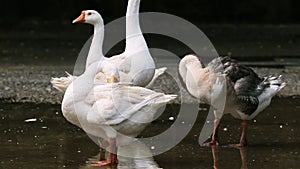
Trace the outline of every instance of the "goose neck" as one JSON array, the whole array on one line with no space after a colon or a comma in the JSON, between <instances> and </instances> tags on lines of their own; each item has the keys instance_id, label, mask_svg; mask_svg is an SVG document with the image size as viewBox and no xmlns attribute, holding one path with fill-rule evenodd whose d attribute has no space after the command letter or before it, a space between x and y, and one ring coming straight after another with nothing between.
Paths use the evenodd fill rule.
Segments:
<instances>
[{"instance_id":1,"label":"goose neck","mask_svg":"<svg viewBox=\"0 0 300 169\"><path fill-rule=\"evenodd\" d=\"M104 36L104 25L99 23L98 23L94 25L94 32L91 44L88 55L86 63L86 68L90 66L91 64L104 58L103 51L102 51Z\"/></svg>"},{"instance_id":2,"label":"goose neck","mask_svg":"<svg viewBox=\"0 0 300 169\"><path fill-rule=\"evenodd\" d=\"M129 0L128 2L127 13L126 11L126 16L130 16L136 14L140 13L139 12L140 2L140 0Z\"/></svg>"},{"instance_id":3,"label":"goose neck","mask_svg":"<svg viewBox=\"0 0 300 169\"><path fill-rule=\"evenodd\" d=\"M135 39L134 35L135 36L140 36L142 34L141 32L139 20L139 12L140 0L129 0L128 5L128 6L126 14L126 39L131 39L129 38Z\"/></svg>"},{"instance_id":4,"label":"goose neck","mask_svg":"<svg viewBox=\"0 0 300 169\"><path fill-rule=\"evenodd\" d=\"M85 98L88 93L90 92L94 85L94 78L98 70L98 66L99 66L98 62L96 63L94 63L87 68L84 73L75 80L73 86L74 90L78 91L75 93L76 97L74 98L79 99Z\"/></svg>"}]
</instances>

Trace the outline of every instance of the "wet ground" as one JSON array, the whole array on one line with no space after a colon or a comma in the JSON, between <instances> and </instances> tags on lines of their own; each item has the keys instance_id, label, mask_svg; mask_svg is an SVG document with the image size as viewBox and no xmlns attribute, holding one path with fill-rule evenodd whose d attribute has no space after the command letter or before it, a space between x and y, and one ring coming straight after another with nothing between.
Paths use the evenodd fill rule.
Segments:
<instances>
[{"instance_id":1,"label":"wet ground","mask_svg":"<svg viewBox=\"0 0 300 169\"><path fill-rule=\"evenodd\" d=\"M272 105L253 120L249 122L248 138L249 146L243 149L230 148L225 146L223 147L212 148L200 147L198 143L198 137L207 113L205 108L201 109L196 123L187 137L172 149L164 153L154 157L159 166L166 169L203 169L216 167L222 169L248 168L263 169L263 168L294 169L299 168L300 164L300 133L299 129L300 109L300 97L278 98L273 99ZM61 114L60 105L40 104L22 104L18 103L12 104L0 103L0 168L7 169L30 168L34 169L83 168L91 168L86 162L98 155L98 146L82 131L76 127L68 123ZM229 114L222 119L220 130L220 141L225 145L238 142L240 134L240 121L232 118ZM168 128L173 122L169 120L169 116L174 116L180 107L179 105L168 105L163 115L149 126L142 134L144 136L152 135Z\"/></svg>"}]
</instances>

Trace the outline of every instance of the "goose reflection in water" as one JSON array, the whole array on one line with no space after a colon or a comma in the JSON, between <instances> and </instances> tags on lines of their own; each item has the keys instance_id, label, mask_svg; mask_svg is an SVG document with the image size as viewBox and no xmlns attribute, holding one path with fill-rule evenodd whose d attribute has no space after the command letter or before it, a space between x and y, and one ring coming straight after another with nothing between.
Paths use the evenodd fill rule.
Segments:
<instances>
[{"instance_id":1,"label":"goose reflection in water","mask_svg":"<svg viewBox=\"0 0 300 169\"><path fill-rule=\"evenodd\" d=\"M215 146L211 146L212 153L213 159L213 168L215 169L219 169L223 167L220 167L219 162L220 158L219 160L219 149L220 147ZM236 149L239 149L241 160L241 169L248 169L247 164L247 149L243 147L239 147Z\"/></svg>"},{"instance_id":2,"label":"goose reflection in water","mask_svg":"<svg viewBox=\"0 0 300 169\"><path fill-rule=\"evenodd\" d=\"M98 168L105 169L161 169L158 165L154 160L151 152L149 148L143 143L137 140L133 142L132 141L129 145L123 146L119 146L118 149L118 165L116 166L104 166ZM80 167L80 169L93 169L96 167L91 166L92 163L99 160L100 153L98 155L91 158L87 161L87 165Z\"/></svg>"}]
</instances>

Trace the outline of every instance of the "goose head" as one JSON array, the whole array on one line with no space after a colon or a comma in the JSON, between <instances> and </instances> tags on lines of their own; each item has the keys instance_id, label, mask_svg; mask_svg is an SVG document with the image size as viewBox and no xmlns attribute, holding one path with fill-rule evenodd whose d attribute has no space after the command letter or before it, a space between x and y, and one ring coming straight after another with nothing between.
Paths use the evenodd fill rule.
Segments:
<instances>
[{"instance_id":1,"label":"goose head","mask_svg":"<svg viewBox=\"0 0 300 169\"><path fill-rule=\"evenodd\" d=\"M100 24L98 23L103 24L103 20L101 16L97 11L93 10L84 10L86 11L82 11L80 16L75 19L72 23L87 23L93 25Z\"/></svg>"},{"instance_id":2,"label":"goose head","mask_svg":"<svg viewBox=\"0 0 300 169\"><path fill-rule=\"evenodd\" d=\"M197 64L201 64L201 63L196 55L189 54L191 55L187 55L182 59L181 60L179 64L179 73L182 79L181 79L185 84L186 82L186 78L188 70L189 67L194 65Z\"/></svg>"},{"instance_id":3,"label":"goose head","mask_svg":"<svg viewBox=\"0 0 300 169\"><path fill-rule=\"evenodd\" d=\"M118 79L120 79L118 70L116 66L112 64L107 62L103 67L102 72L103 70L103 72L106 77L107 84L108 83L117 83L121 80Z\"/></svg>"},{"instance_id":4,"label":"goose head","mask_svg":"<svg viewBox=\"0 0 300 169\"><path fill-rule=\"evenodd\" d=\"M94 82L96 84L116 83L118 83L120 80L119 72L116 66L110 63L105 61L100 61L103 62L98 67L97 73L95 77Z\"/></svg>"}]
</instances>

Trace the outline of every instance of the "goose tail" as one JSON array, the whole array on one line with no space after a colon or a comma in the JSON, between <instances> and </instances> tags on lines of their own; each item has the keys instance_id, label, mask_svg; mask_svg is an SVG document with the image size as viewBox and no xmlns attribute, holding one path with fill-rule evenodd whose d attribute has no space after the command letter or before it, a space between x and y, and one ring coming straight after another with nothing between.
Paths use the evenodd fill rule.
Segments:
<instances>
[{"instance_id":1,"label":"goose tail","mask_svg":"<svg viewBox=\"0 0 300 169\"><path fill-rule=\"evenodd\" d=\"M159 106L165 104L166 104L172 100L173 100L178 96L176 95L168 95L168 94L166 95L162 93L154 93L154 94L147 96L144 101L148 103L146 104L153 104Z\"/></svg>"},{"instance_id":2,"label":"goose tail","mask_svg":"<svg viewBox=\"0 0 300 169\"><path fill-rule=\"evenodd\" d=\"M154 83L158 77L160 77L164 72L165 74L165 72L167 69L167 67L163 67L161 68L155 69L155 71L154 75L152 79L148 84L146 87L147 88L152 88L154 84Z\"/></svg>"},{"instance_id":3,"label":"goose tail","mask_svg":"<svg viewBox=\"0 0 300 169\"><path fill-rule=\"evenodd\" d=\"M264 78L263 83L264 86L276 86L281 89L286 86L286 83L282 81L282 75L276 76L274 76L270 75L272 76L266 77Z\"/></svg>"},{"instance_id":4,"label":"goose tail","mask_svg":"<svg viewBox=\"0 0 300 169\"><path fill-rule=\"evenodd\" d=\"M287 83L283 82L281 74L280 76L274 76L270 75L272 76L265 77L261 84L261 86L263 86L266 90L270 91L271 96L273 96L279 92L279 91L287 85L285 84Z\"/></svg>"},{"instance_id":5,"label":"goose tail","mask_svg":"<svg viewBox=\"0 0 300 169\"><path fill-rule=\"evenodd\" d=\"M72 75L67 72L65 73L69 76L65 77L55 78L51 78L51 81L50 81L53 87L59 91L63 93L65 92L68 87L77 77Z\"/></svg>"}]
</instances>

